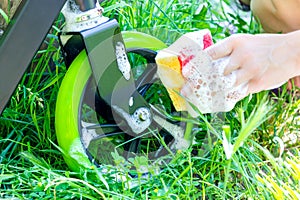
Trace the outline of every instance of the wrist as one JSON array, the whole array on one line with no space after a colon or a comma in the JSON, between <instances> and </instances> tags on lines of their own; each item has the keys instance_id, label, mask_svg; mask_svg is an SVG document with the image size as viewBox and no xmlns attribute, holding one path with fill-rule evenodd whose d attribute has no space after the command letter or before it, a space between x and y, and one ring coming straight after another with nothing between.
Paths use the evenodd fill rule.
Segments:
<instances>
[{"instance_id":1,"label":"wrist","mask_svg":"<svg viewBox=\"0 0 300 200\"><path fill-rule=\"evenodd\" d=\"M287 46L286 47L288 52L290 55L290 61L291 61L294 68L293 70L296 76L300 75L300 29L299 31L295 31L290 33L288 33L285 35L287 43L286 42Z\"/></svg>"}]
</instances>

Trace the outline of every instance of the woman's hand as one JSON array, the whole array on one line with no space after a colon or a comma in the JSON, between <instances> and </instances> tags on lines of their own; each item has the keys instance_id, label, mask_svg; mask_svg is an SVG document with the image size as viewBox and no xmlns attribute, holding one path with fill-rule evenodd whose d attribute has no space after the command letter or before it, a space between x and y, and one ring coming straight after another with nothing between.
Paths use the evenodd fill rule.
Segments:
<instances>
[{"instance_id":1,"label":"woman's hand","mask_svg":"<svg viewBox=\"0 0 300 200\"><path fill-rule=\"evenodd\" d=\"M207 52L213 60L229 56L229 61L224 71L224 75L227 75L234 71L236 72L236 85L248 83L248 93L254 93L270 89L277 87L286 82L291 78L300 75L300 31L287 34L260 34L256 35L244 34L237 34L229 37L206 49Z\"/></svg>"}]
</instances>

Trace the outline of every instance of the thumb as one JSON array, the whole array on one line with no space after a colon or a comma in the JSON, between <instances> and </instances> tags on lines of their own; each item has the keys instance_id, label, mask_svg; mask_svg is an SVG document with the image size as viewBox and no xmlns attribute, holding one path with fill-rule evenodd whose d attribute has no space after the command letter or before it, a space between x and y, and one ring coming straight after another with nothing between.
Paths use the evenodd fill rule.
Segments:
<instances>
[{"instance_id":1,"label":"thumb","mask_svg":"<svg viewBox=\"0 0 300 200\"><path fill-rule=\"evenodd\" d=\"M228 37L228 38L222 40L205 49L204 51L214 60L228 56L232 53L233 49L233 42L232 37Z\"/></svg>"}]
</instances>

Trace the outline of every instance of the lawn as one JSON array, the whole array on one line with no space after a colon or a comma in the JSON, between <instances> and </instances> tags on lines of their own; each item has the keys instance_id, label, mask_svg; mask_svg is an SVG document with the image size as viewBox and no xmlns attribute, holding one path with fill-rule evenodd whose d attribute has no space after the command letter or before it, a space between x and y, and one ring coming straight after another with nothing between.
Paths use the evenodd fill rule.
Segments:
<instances>
[{"instance_id":1,"label":"lawn","mask_svg":"<svg viewBox=\"0 0 300 200\"><path fill-rule=\"evenodd\" d=\"M124 162L120 157L114 155L116 166L104 165L99 168L92 168L77 172L71 171L65 163L56 139L54 124L56 98L62 79L67 71L58 43L57 36L63 25L63 18L59 16L48 35L42 49L38 52L16 90L0 119L0 198L15 199L203 199L300 199L300 159L298 134L299 130L299 107L298 88L288 92L284 86L278 91L266 91L246 97L230 112L203 115L193 120L197 130L195 142L190 148L178 151L175 155L170 155L171 161L160 166L147 164L144 160ZM159 38L167 44L172 44L181 34L206 28L210 29L215 42L234 33L261 33L262 29L249 13L238 10L230 0L211 1L205 0L172 0L168 1L154 0L111 0L100 3L105 9L105 15L118 20L122 30L136 30L147 33ZM149 173L138 173L133 178L128 172L142 163L148 168Z\"/></svg>"}]
</instances>

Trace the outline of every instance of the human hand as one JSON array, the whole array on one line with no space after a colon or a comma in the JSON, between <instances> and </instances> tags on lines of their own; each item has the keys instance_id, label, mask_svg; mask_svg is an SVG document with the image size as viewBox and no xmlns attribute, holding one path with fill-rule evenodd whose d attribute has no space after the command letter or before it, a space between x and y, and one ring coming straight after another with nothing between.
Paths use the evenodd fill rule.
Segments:
<instances>
[{"instance_id":1,"label":"human hand","mask_svg":"<svg viewBox=\"0 0 300 200\"><path fill-rule=\"evenodd\" d=\"M237 85L248 83L248 93L255 93L277 87L281 85L291 78L300 74L300 60L299 62L300 54L300 46L299 42L300 36L300 31L287 34L260 34L256 35L244 34L237 34L229 37L206 49L206 51L210 56L214 60L229 56L229 60L224 72L225 76L233 72L236 72L236 81L235 85Z\"/></svg>"},{"instance_id":2,"label":"human hand","mask_svg":"<svg viewBox=\"0 0 300 200\"><path fill-rule=\"evenodd\" d=\"M167 48L160 51L156 57L157 68L157 72L162 82L166 88L169 94L174 106L177 111L188 111L191 116L195 117L200 114L194 110L194 106L202 113L226 112L232 109L236 103L236 102L246 96L247 86L242 84L238 86L234 86L236 79L235 73L231 73L230 75L224 76L224 69L228 62L229 58L223 58L213 61L207 53L202 49L204 49L212 44L212 38L209 30L206 29L188 33L182 36ZM181 96L177 94L181 92Z\"/></svg>"}]
</instances>

